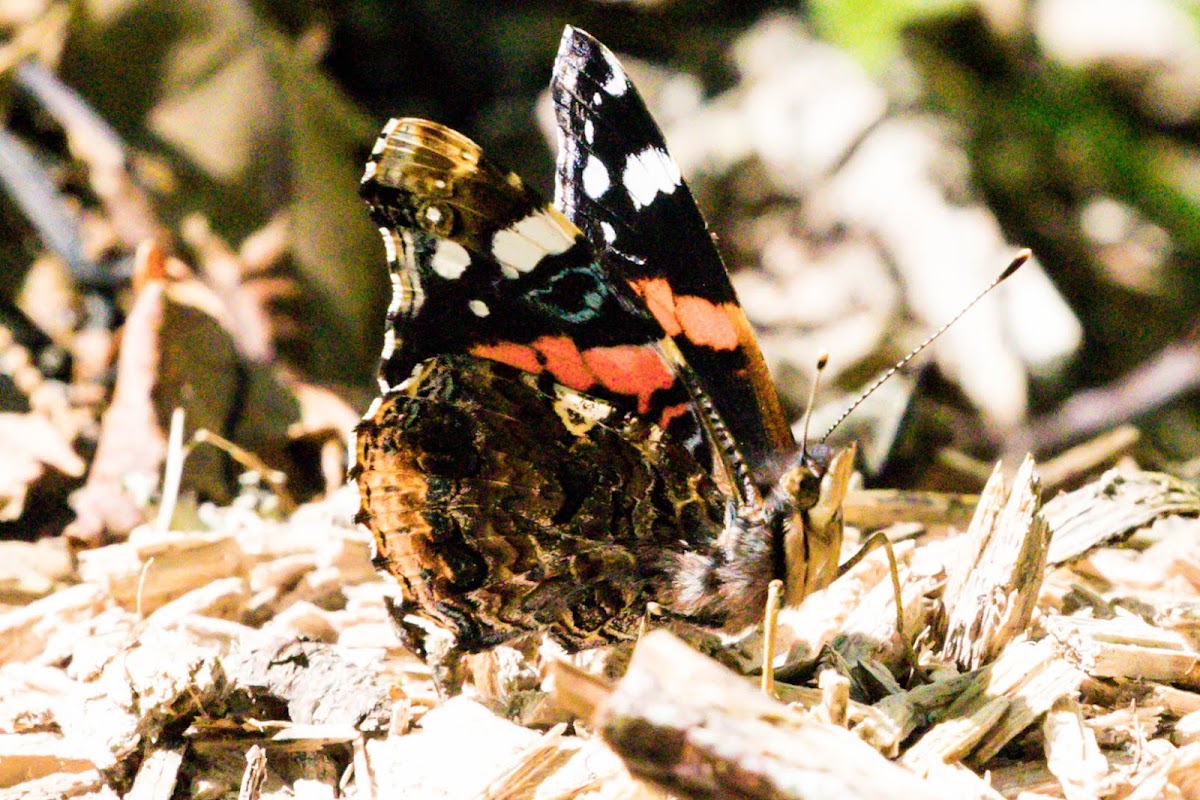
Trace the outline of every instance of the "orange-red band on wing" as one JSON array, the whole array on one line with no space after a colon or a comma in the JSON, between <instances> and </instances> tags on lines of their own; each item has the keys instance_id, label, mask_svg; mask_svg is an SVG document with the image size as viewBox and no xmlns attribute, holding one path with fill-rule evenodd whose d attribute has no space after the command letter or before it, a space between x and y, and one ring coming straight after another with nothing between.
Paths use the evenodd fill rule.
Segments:
<instances>
[{"instance_id":1,"label":"orange-red band on wing","mask_svg":"<svg viewBox=\"0 0 1200 800\"><path fill-rule=\"evenodd\" d=\"M661 412L658 423L661 428L666 429L673 420L686 414L691 408L690 403L681 403L673 405L667 406Z\"/></svg>"},{"instance_id":2,"label":"orange-red band on wing","mask_svg":"<svg viewBox=\"0 0 1200 800\"><path fill-rule=\"evenodd\" d=\"M650 398L654 391L670 387L675 381L675 376L657 350L646 346L632 345L591 348L583 352L583 361L598 381L611 391L637 397L639 413L646 414L650 408Z\"/></svg>"},{"instance_id":3,"label":"orange-red band on wing","mask_svg":"<svg viewBox=\"0 0 1200 800\"><path fill-rule=\"evenodd\" d=\"M645 301L650 311L668 336L675 337L682 331L679 321L676 316L674 294L668 282L662 278L648 278L630 282L632 287Z\"/></svg>"},{"instance_id":4,"label":"orange-red band on wing","mask_svg":"<svg viewBox=\"0 0 1200 800\"><path fill-rule=\"evenodd\" d=\"M734 304L715 304L696 296L683 295L676 297L675 312L683 331L691 343L717 350L732 350L738 347L738 334L731 317L732 312L740 313L740 309Z\"/></svg>"},{"instance_id":5,"label":"orange-red band on wing","mask_svg":"<svg viewBox=\"0 0 1200 800\"><path fill-rule=\"evenodd\" d=\"M539 358L537 353L531 346L513 343L503 342L495 345L482 344L472 346L469 352L473 355L502 363L532 374L539 374L544 371L544 367Z\"/></svg>"},{"instance_id":6,"label":"orange-red band on wing","mask_svg":"<svg viewBox=\"0 0 1200 800\"><path fill-rule=\"evenodd\" d=\"M533 374L540 374L547 371L560 383L578 391L586 391L598 384L615 393L637 398L639 414L649 413L651 397L655 391L668 388L674 384L676 377L660 353L654 347L643 345L624 345L590 348L582 351L566 336L542 336L529 344L503 343L473 346L470 351L474 355L503 363Z\"/></svg>"},{"instance_id":7,"label":"orange-red band on wing","mask_svg":"<svg viewBox=\"0 0 1200 800\"><path fill-rule=\"evenodd\" d=\"M585 363L580 351L573 341L564 336L543 336L535 340L532 345L542 356L546 368L559 383L580 391L586 391L595 384L595 376Z\"/></svg>"},{"instance_id":8,"label":"orange-red band on wing","mask_svg":"<svg viewBox=\"0 0 1200 800\"><path fill-rule=\"evenodd\" d=\"M738 348L739 340L736 318L741 312L736 304L728 303L717 304L698 296L674 294L667 280L663 278L646 278L630 282L631 286L645 301L647 306L668 336L675 337L682 333L694 345L707 347L717 350L732 350Z\"/></svg>"}]
</instances>

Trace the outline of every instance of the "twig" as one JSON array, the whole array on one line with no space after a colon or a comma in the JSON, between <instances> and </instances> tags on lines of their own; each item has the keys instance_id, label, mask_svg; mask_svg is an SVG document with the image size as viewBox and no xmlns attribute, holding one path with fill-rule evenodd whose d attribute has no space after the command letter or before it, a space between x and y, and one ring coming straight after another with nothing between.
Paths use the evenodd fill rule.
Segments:
<instances>
[{"instance_id":1,"label":"twig","mask_svg":"<svg viewBox=\"0 0 1200 800\"><path fill-rule=\"evenodd\" d=\"M774 692L774 663L778 617L783 583L780 579L774 579L769 584L764 616L763 635L763 645L761 691L768 696L772 696Z\"/></svg>"},{"instance_id":2,"label":"twig","mask_svg":"<svg viewBox=\"0 0 1200 800\"><path fill-rule=\"evenodd\" d=\"M183 407L176 407L172 413L167 442L167 449L160 506L156 520L156 530L161 533L168 530L176 508L182 476L184 462L187 455L183 445L185 414Z\"/></svg>"}]
</instances>

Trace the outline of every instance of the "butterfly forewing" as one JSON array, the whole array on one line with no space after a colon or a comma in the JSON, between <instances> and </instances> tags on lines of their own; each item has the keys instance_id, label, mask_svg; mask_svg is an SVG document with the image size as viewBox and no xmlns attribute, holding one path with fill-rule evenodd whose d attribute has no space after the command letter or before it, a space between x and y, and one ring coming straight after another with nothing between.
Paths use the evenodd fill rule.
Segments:
<instances>
[{"instance_id":1,"label":"butterfly forewing","mask_svg":"<svg viewBox=\"0 0 1200 800\"><path fill-rule=\"evenodd\" d=\"M395 289L381 373L383 382L394 387L421 361L440 354L469 353L550 377L564 386L621 400L628 409L656 422L690 420L693 430L698 427L685 390L660 347L666 334L630 285L612 278L578 228L519 179L488 161L474 142L439 124L416 118L390 121L378 141L360 187L385 240Z\"/></svg>"},{"instance_id":2,"label":"butterfly forewing","mask_svg":"<svg viewBox=\"0 0 1200 800\"><path fill-rule=\"evenodd\" d=\"M795 445L754 336L703 219L646 106L613 54L588 34L568 26L563 35L551 85L560 138L556 180L557 202L565 214L582 229L609 267L633 286L678 348L743 453L755 462Z\"/></svg>"}]
</instances>

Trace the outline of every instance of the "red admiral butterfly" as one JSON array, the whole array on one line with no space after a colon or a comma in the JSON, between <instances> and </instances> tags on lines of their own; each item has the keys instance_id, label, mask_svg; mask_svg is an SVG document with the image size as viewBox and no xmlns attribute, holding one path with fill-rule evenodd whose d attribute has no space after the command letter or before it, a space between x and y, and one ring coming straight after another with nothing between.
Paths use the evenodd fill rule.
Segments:
<instances>
[{"instance_id":1,"label":"red admiral butterfly","mask_svg":"<svg viewBox=\"0 0 1200 800\"><path fill-rule=\"evenodd\" d=\"M514 174L498 169L466 136L424 119L396 119L386 125L367 164L361 190L386 244L393 290L380 375L381 394L358 429L359 519L375 534L377 566L399 579L403 598L393 613L407 646L432 661L491 647L521 633L544 631L572 650L633 638L649 602L694 624L734 631L758 619L772 578L785 580L785 602L796 602L836 578L842 534L841 505L852 468L853 451L800 450L784 417L755 338L698 209L645 105L612 53L583 31L566 28L551 83L559 131L556 202L547 205ZM435 631L451 634L434 647Z\"/></svg>"}]
</instances>

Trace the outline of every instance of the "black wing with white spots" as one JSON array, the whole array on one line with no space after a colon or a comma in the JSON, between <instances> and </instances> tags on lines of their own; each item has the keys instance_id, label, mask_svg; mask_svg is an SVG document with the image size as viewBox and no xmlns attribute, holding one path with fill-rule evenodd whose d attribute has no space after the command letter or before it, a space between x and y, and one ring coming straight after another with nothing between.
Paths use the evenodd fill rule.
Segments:
<instances>
[{"instance_id":1,"label":"black wing with white spots","mask_svg":"<svg viewBox=\"0 0 1200 800\"><path fill-rule=\"evenodd\" d=\"M666 149L664 137L613 53L585 32L569 27L564 31L551 84L560 139L556 181L557 205L585 233L611 270L625 278L644 299L664 329L670 334L745 456L755 461L795 446L753 332L741 309L727 273L689 189Z\"/></svg>"}]
</instances>

